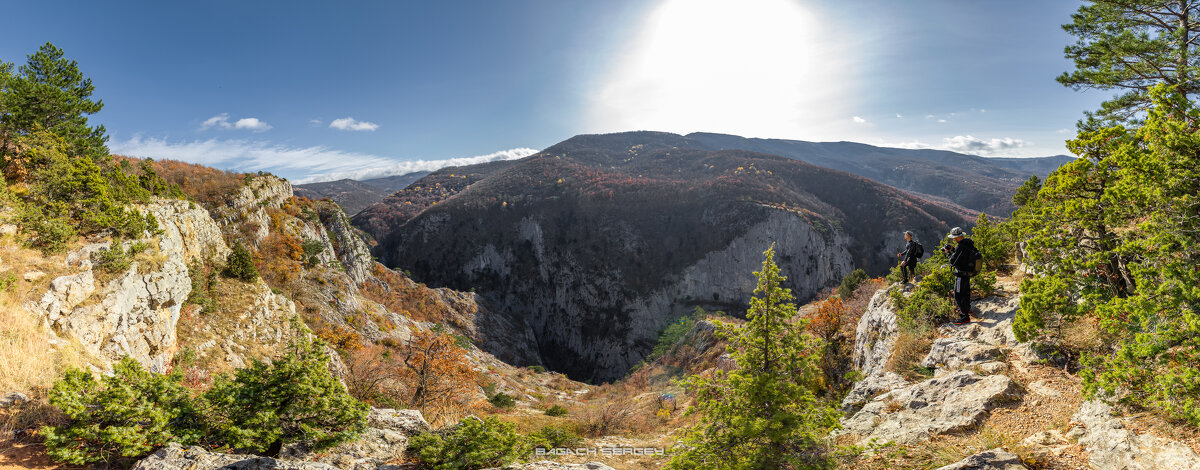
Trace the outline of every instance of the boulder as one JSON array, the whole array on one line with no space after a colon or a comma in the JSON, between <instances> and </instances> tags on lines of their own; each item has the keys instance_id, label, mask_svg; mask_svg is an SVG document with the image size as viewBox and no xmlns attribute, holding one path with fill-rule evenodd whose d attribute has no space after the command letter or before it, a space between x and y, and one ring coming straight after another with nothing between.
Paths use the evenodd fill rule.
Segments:
<instances>
[{"instance_id":1,"label":"boulder","mask_svg":"<svg viewBox=\"0 0 1200 470\"><path fill-rule=\"evenodd\" d=\"M1158 437L1150 434L1138 434L1126 428L1126 419L1113 417L1111 406L1099 401L1093 400L1083 403L1072 419L1078 425L1068 432L1068 436L1078 436L1078 443L1088 451L1090 464L1097 469L1143 470L1158 469L1193 469L1200 468L1200 457L1190 447L1175 441Z\"/></svg>"},{"instance_id":2,"label":"boulder","mask_svg":"<svg viewBox=\"0 0 1200 470\"><path fill-rule=\"evenodd\" d=\"M312 454L302 445L294 445L284 449L280 456L287 459L319 462L329 464L342 469L365 470L382 470L394 467L390 463L401 461L404 456L409 437L432 429L419 410L400 410L371 408L368 417L368 428L355 440L317 454Z\"/></svg>"},{"instance_id":3,"label":"boulder","mask_svg":"<svg viewBox=\"0 0 1200 470\"><path fill-rule=\"evenodd\" d=\"M1051 456L1058 456L1064 453L1071 445L1067 438L1058 430L1039 431L1028 437L1022 441L1021 446L1028 450L1028 454L1038 460L1044 460Z\"/></svg>"},{"instance_id":4,"label":"boulder","mask_svg":"<svg viewBox=\"0 0 1200 470\"><path fill-rule=\"evenodd\" d=\"M205 469L240 470L337 470L337 467L324 463L280 460L252 455L228 454L209 451L197 446L185 448L176 443L171 443L133 465L132 470L182 470Z\"/></svg>"},{"instance_id":5,"label":"boulder","mask_svg":"<svg viewBox=\"0 0 1200 470\"><path fill-rule=\"evenodd\" d=\"M936 470L1027 470L1028 468L1017 455L1011 453L1006 451L1001 448L997 448L975 454L959 462L941 467Z\"/></svg>"},{"instance_id":6,"label":"boulder","mask_svg":"<svg viewBox=\"0 0 1200 470\"><path fill-rule=\"evenodd\" d=\"M45 272L38 270L32 270L27 272L23 275L23 279L28 282L32 282L40 279L46 276Z\"/></svg>"},{"instance_id":7,"label":"boulder","mask_svg":"<svg viewBox=\"0 0 1200 470\"><path fill-rule=\"evenodd\" d=\"M616 470L611 467L599 462L590 462L582 464L577 464L563 463L543 460L522 465L511 465L503 468L503 470ZM502 470L494 468L489 470Z\"/></svg>"},{"instance_id":8,"label":"boulder","mask_svg":"<svg viewBox=\"0 0 1200 470\"><path fill-rule=\"evenodd\" d=\"M0 397L0 407L18 406L30 401L30 399L25 394L18 392L9 392Z\"/></svg>"},{"instance_id":9,"label":"boulder","mask_svg":"<svg viewBox=\"0 0 1200 470\"><path fill-rule=\"evenodd\" d=\"M44 294L34 310L40 313L45 313L48 320L51 324L57 322L62 315L71 313L73 309L92 294L96 289L94 277L92 271L88 270L74 275L62 276L53 280L49 290Z\"/></svg>"},{"instance_id":10,"label":"boulder","mask_svg":"<svg viewBox=\"0 0 1200 470\"><path fill-rule=\"evenodd\" d=\"M1001 375L981 376L969 370L960 370L881 395L865 405L856 413L842 420L842 428L836 434L856 434L863 443L875 438L880 442L894 441L901 444L909 444L928 439L931 435L964 431L977 426L990 410L1008 401L1016 400L1023 391L1011 378Z\"/></svg>"},{"instance_id":11,"label":"boulder","mask_svg":"<svg viewBox=\"0 0 1200 470\"><path fill-rule=\"evenodd\" d=\"M880 394L893 390L903 388L909 385L909 382L899 375L893 372L888 372L882 375L874 375L857 382L842 402L843 411L850 412L856 411L862 406Z\"/></svg>"},{"instance_id":12,"label":"boulder","mask_svg":"<svg viewBox=\"0 0 1200 470\"><path fill-rule=\"evenodd\" d=\"M936 368L941 372L951 371L980 365L991 361L1001 356L1001 350L993 345L974 340L955 337L945 337L934 340L930 351L921 363L921 367Z\"/></svg>"},{"instance_id":13,"label":"boulder","mask_svg":"<svg viewBox=\"0 0 1200 470\"><path fill-rule=\"evenodd\" d=\"M368 418L368 426L374 428L386 429L398 431L408 435L412 435L430 431L431 427L423 417L422 413L418 410L407 410L381 409L371 408Z\"/></svg>"}]
</instances>

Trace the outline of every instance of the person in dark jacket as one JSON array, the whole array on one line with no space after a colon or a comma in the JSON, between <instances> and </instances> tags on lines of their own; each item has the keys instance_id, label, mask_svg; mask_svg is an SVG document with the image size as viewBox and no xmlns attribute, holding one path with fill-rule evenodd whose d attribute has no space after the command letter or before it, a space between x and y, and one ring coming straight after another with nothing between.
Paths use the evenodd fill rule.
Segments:
<instances>
[{"instance_id":1,"label":"person in dark jacket","mask_svg":"<svg viewBox=\"0 0 1200 470\"><path fill-rule=\"evenodd\" d=\"M948 235L955 243L954 247L948 245L942 249L949 255L949 262L953 268L955 278L953 290L955 302L960 316L954 323L958 324L969 323L971 310L970 301L971 290L970 283L970 273L973 267L974 260L971 255L975 252L974 241L966 237L966 232L959 227L954 227Z\"/></svg>"},{"instance_id":2,"label":"person in dark jacket","mask_svg":"<svg viewBox=\"0 0 1200 470\"><path fill-rule=\"evenodd\" d=\"M907 285L911 274L915 282L915 268L918 261L915 247L916 243L914 239L912 231L905 231L904 235L906 242L905 249L896 255L901 259L900 267L903 278L903 282Z\"/></svg>"}]
</instances>

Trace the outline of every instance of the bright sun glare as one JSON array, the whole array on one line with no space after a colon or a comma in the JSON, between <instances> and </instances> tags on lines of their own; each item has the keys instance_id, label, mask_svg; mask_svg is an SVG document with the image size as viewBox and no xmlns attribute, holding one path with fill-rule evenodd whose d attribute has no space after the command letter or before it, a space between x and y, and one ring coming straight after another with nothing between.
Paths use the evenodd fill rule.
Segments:
<instances>
[{"instance_id":1,"label":"bright sun glare","mask_svg":"<svg viewBox=\"0 0 1200 470\"><path fill-rule=\"evenodd\" d=\"M732 133L750 136L802 138L830 130L832 115L854 104L848 102L851 72L845 52L819 16L796 0L666 0L651 11L640 31L623 51L591 97L587 123L590 131L658 130L675 132L708 131Z\"/></svg>"}]
</instances>

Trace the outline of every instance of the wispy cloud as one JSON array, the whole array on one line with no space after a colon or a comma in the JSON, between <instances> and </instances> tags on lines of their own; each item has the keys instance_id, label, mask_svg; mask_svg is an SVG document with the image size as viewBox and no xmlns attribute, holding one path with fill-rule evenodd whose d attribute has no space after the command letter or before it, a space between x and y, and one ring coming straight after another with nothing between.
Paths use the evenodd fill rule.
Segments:
<instances>
[{"instance_id":1,"label":"wispy cloud","mask_svg":"<svg viewBox=\"0 0 1200 470\"><path fill-rule=\"evenodd\" d=\"M227 113L221 113L202 122L200 129L201 131L213 128L228 130L231 129L237 129L250 130L256 132L262 132L273 128L267 123L257 118L251 117L238 119L238 120L230 124L230 115Z\"/></svg>"},{"instance_id":2,"label":"wispy cloud","mask_svg":"<svg viewBox=\"0 0 1200 470\"><path fill-rule=\"evenodd\" d=\"M867 120L859 116L853 116L852 119L854 123L859 124L863 124L867 123Z\"/></svg>"},{"instance_id":3,"label":"wispy cloud","mask_svg":"<svg viewBox=\"0 0 1200 470\"><path fill-rule=\"evenodd\" d=\"M307 177L296 181L300 184L305 183L336 180L341 179L355 179L360 180L425 171L432 171L451 166L462 166L496 161L513 160L523 158L535 154L538 150L530 148L516 148L514 149L504 150L485 155L437 160L418 160L395 163L388 166L357 170L339 171Z\"/></svg>"},{"instance_id":4,"label":"wispy cloud","mask_svg":"<svg viewBox=\"0 0 1200 470\"><path fill-rule=\"evenodd\" d=\"M226 128L232 127L228 122L229 118L229 114L223 113L205 120L201 125L201 130L205 130L213 127Z\"/></svg>"},{"instance_id":5,"label":"wispy cloud","mask_svg":"<svg viewBox=\"0 0 1200 470\"><path fill-rule=\"evenodd\" d=\"M998 156L1002 154L1009 154L1018 149L1030 146L1033 143L1010 137L986 139L980 139L970 135L960 135L943 139L940 145L927 144L919 141L880 144L884 146L911 149L930 149L947 150L967 154L991 156Z\"/></svg>"},{"instance_id":6,"label":"wispy cloud","mask_svg":"<svg viewBox=\"0 0 1200 470\"><path fill-rule=\"evenodd\" d=\"M994 138L986 140L977 138L970 135L961 135L943 139L943 144L946 149L963 153L986 155L993 155L998 153L1010 151L1030 145L1030 143L1023 140L1010 137L998 138Z\"/></svg>"},{"instance_id":7,"label":"wispy cloud","mask_svg":"<svg viewBox=\"0 0 1200 470\"><path fill-rule=\"evenodd\" d=\"M422 160L398 162L395 158L337 150L322 146L294 147L267 142L241 139L216 139L185 141L174 141L136 136L128 140L109 143L113 153L141 158L172 159L237 171L268 171L294 180L299 183L334 180L344 178L366 179L420 171L431 171L448 166L462 165L520 158L536 153L534 149L518 148L475 157L457 158L442 160Z\"/></svg>"},{"instance_id":8,"label":"wispy cloud","mask_svg":"<svg viewBox=\"0 0 1200 470\"><path fill-rule=\"evenodd\" d=\"M330 128L352 131L374 131L380 126L375 123L367 121L358 121L351 117L336 119L330 123Z\"/></svg>"}]
</instances>

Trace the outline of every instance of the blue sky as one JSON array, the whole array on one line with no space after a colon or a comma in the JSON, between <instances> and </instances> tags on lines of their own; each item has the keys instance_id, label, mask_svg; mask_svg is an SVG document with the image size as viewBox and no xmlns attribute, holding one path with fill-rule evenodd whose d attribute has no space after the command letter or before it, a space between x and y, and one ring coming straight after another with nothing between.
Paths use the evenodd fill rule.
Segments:
<instances>
[{"instance_id":1,"label":"blue sky","mask_svg":"<svg viewBox=\"0 0 1200 470\"><path fill-rule=\"evenodd\" d=\"M1059 28L1080 3L1068 1L861 0L853 2L802 0L680 0L388 2L72 2L7 2L1 24L0 60L19 64L45 41L56 43L93 81L106 108L91 119L108 127L114 152L145 157L174 158L239 170L266 170L300 181L348 176L365 177L455 163L519 157L577 134L647 129L684 133L702 131L819 141L849 140L878 145L943 148L985 155L1038 156L1061 154L1083 110L1095 108L1110 92L1075 92L1056 83L1054 77L1072 67L1061 52L1072 39Z\"/></svg>"}]
</instances>

